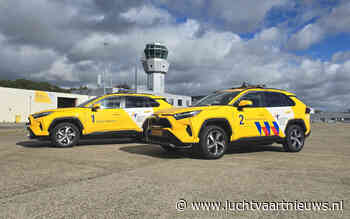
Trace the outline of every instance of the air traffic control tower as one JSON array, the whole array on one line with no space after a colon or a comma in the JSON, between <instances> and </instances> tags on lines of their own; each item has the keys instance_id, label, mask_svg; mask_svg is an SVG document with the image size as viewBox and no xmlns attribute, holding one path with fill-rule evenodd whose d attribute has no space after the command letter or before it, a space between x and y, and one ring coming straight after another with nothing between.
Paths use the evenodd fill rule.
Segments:
<instances>
[{"instance_id":1,"label":"air traffic control tower","mask_svg":"<svg viewBox=\"0 0 350 219\"><path fill-rule=\"evenodd\" d=\"M152 43L150 44L146 44L146 48L144 50L144 57L142 60L144 70L147 74L147 89L151 90L155 93L161 93L159 94L165 93L165 75L168 71L169 67L169 64L167 60L168 54L168 49L163 45L159 43Z\"/></svg>"}]
</instances>

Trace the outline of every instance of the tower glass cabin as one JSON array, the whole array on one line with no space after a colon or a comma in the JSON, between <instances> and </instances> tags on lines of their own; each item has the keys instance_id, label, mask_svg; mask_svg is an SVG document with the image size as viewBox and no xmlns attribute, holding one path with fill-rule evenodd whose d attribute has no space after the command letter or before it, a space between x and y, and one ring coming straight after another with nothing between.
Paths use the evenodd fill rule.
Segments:
<instances>
[{"instance_id":1,"label":"tower glass cabin","mask_svg":"<svg viewBox=\"0 0 350 219\"><path fill-rule=\"evenodd\" d=\"M167 60L168 54L168 49L163 45L159 43L153 43L151 44L147 44L144 50L144 58L142 62L144 69L148 76L147 77L147 85L148 89L153 91L156 93L164 93L165 91L165 84L164 82L165 78L165 74L168 72L169 64Z\"/></svg>"},{"instance_id":2,"label":"tower glass cabin","mask_svg":"<svg viewBox=\"0 0 350 219\"><path fill-rule=\"evenodd\" d=\"M163 45L158 44L154 43L155 44L147 44L145 49L144 51L146 59L154 58L167 59L168 55L168 51L166 47Z\"/></svg>"}]
</instances>

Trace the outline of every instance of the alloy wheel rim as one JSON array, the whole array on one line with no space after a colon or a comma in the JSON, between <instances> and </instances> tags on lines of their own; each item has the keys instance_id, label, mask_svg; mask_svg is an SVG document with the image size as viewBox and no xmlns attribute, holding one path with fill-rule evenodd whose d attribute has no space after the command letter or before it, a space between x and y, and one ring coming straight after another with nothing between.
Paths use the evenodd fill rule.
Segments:
<instances>
[{"instance_id":1,"label":"alloy wheel rim","mask_svg":"<svg viewBox=\"0 0 350 219\"><path fill-rule=\"evenodd\" d=\"M300 149L302 147L304 140L303 136L301 132L298 128L293 128L295 129L291 130L290 138L291 144L295 149Z\"/></svg>"},{"instance_id":2,"label":"alloy wheel rim","mask_svg":"<svg viewBox=\"0 0 350 219\"><path fill-rule=\"evenodd\" d=\"M75 131L72 127L68 126L64 126L57 131L56 136L57 142L61 144L62 145L66 145L64 146L71 144L74 140L76 136L76 132Z\"/></svg>"},{"instance_id":3,"label":"alloy wheel rim","mask_svg":"<svg viewBox=\"0 0 350 219\"><path fill-rule=\"evenodd\" d=\"M208 133L206 141L208 150L209 153L216 156L222 154L224 150L226 144L224 135L221 131L217 130L213 130Z\"/></svg>"}]
</instances>

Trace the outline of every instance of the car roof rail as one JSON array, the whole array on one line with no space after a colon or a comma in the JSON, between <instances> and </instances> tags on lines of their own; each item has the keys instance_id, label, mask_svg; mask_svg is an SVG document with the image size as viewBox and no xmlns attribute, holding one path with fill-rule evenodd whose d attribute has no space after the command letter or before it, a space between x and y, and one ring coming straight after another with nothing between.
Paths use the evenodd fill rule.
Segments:
<instances>
[{"instance_id":1,"label":"car roof rail","mask_svg":"<svg viewBox=\"0 0 350 219\"><path fill-rule=\"evenodd\" d=\"M240 87L233 87L230 89L240 89L244 88L242 89L255 88L266 88L266 85L264 84L252 84L245 82L244 81Z\"/></svg>"}]
</instances>

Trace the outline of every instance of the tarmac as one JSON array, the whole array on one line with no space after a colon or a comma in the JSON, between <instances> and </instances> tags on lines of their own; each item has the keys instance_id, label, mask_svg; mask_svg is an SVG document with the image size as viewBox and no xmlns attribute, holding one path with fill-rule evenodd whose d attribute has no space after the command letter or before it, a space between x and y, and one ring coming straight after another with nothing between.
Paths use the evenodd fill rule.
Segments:
<instances>
[{"instance_id":1,"label":"tarmac","mask_svg":"<svg viewBox=\"0 0 350 219\"><path fill-rule=\"evenodd\" d=\"M51 146L49 142L40 142L27 139L26 133L21 125L9 129L1 128L0 137L0 218L155 218L318 218L350 218L349 208L350 190L350 124L333 124L313 123L312 134L306 141L304 149L298 153L285 153L280 145L264 146L245 146L232 148L221 160L204 160L195 158L185 152L169 153L162 150L159 146L137 143L130 139L114 139L82 141L80 145L72 148L56 148ZM316 209L273 209L271 203L281 204L287 202L291 204L322 202L338 208ZM220 208L195 208L197 202L220 202ZM269 209L251 209L252 202L269 204ZM245 208L233 208L238 203Z\"/></svg>"}]
</instances>

